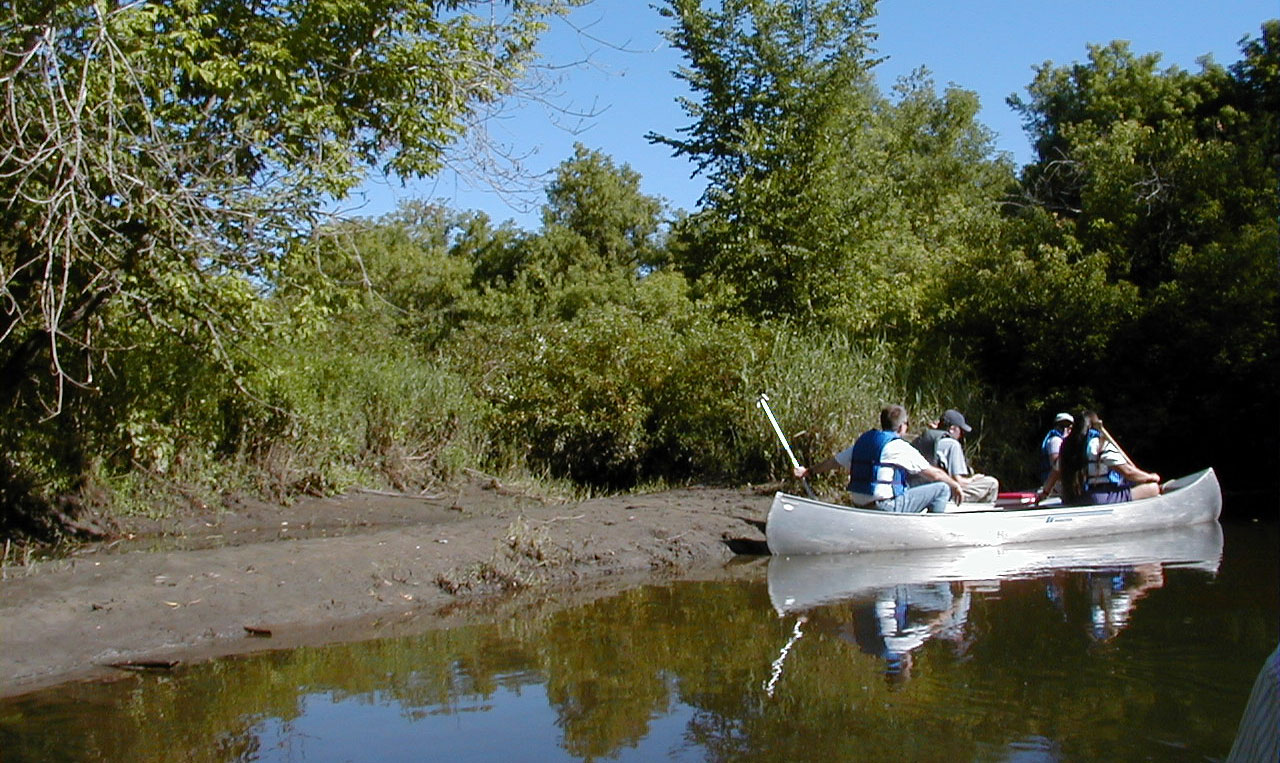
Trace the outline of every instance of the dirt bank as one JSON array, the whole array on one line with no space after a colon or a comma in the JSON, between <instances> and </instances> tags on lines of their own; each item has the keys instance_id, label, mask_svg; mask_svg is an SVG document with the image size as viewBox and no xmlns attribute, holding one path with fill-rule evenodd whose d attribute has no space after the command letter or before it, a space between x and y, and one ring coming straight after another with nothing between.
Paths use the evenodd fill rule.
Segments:
<instances>
[{"instance_id":1,"label":"dirt bank","mask_svg":"<svg viewBox=\"0 0 1280 763\"><path fill-rule=\"evenodd\" d=\"M739 555L765 553L763 529L770 489L688 488L646 495L603 498L569 504L548 503L481 479L440 494L418 496L365 492L308 500L286 507L244 502L163 522L133 521L122 540L85 548L69 559L6 568L0 597L0 696L11 696L68 680L113 675L117 664L199 660L222 655L384 635L395 621L457 618L460 604L511 591L568 591L567 587L619 587L661 575L684 575L721 566Z\"/></svg>"}]
</instances>

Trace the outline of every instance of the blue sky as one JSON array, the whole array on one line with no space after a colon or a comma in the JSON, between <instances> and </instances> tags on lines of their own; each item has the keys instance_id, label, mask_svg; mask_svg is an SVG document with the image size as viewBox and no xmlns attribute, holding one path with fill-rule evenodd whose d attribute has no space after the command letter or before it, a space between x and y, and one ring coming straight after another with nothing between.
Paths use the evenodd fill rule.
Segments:
<instances>
[{"instance_id":1,"label":"blue sky","mask_svg":"<svg viewBox=\"0 0 1280 763\"><path fill-rule=\"evenodd\" d=\"M1197 59L1208 54L1224 66L1240 59L1238 41L1244 36L1258 37L1263 20L1280 17L1280 0L1078 0L1071 2L1032 0L880 0L876 22L878 54L888 59L875 70L882 91L920 65L929 69L939 90L951 83L977 92L983 108L978 119L997 134L996 146L1022 165L1032 158L1019 119L1004 102L1011 93L1024 94L1035 67L1048 60L1059 66L1086 59L1088 44L1127 39L1135 53L1161 52L1163 65L1198 71ZM551 97L557 108L534 105L513 109L488 124L492 138L521 156L529 173L546 173L570 156L576 140L641 173L643 193L663 197L671 207L693 210L704 185L687 160L672 158L668 148L645 141L647 131L670 135L690 122L674 100L686 91L671 73L684 62L659 34L667 25L646 0L598 0L553 23L539 48L547 64L590 61L559 70L558 92ZM531 231L539 226L537 207L545 198L537 189L512 199L446 171L439 177L402 186L398 181L370 180L343 206L354 215L379 215L393 210L400 199L438 200L457 209L480 209L499 222L510 219ZM590 118L574 118L573 111L596 113Z\"/></svg>"}]
</instances>

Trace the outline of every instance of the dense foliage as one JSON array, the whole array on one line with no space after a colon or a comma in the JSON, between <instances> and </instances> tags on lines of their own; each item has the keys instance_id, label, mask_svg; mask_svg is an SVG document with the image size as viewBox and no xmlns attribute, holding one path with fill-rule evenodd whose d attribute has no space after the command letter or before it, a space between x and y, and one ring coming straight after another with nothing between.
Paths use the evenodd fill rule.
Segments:
<instances>
[{"instance_id":1,"label":"dense foliage","mask_svg":"<svg viewBox=\"0 0 1280 763\"><path fill-rule=\"evenodd\" d=\"M9 233L0 247L0 400L6 416L0 461L0 530L14 535L75 526L79 503L155 509L162 494L206 502L232 489L284 498L362 483L411 487L455 478L463 469L562 478L588 489L625 489L660 480L779 478L786 467L754 398L767 390L803 457L820 458L870 424L882 402L905 401L920 420L954 405L980 424L971 459L1011 484L1027 485L1040 432L1056 409L1097 406L1144 466L1171 476L1212 463L1230 488L1257 485L1275 469L1280 445L1264 422L1277 404L1280 21L1241 41L1241 61L1183 72L1119 43L1092 46L1081 63L1043 66L1014 106L1023 114L1037 159L1019 171L994 151L974 94L952 85L941 92L922 70L883 94L875 84L874 0L667 0L671 42L685 55L689 125L674 136L648 136L690 160L708 184L698 210L672 214L632 169L580 144L555 172L538 231L419 201L380 219L321 220L324 199L348 191L371 165L406 175L431 174L483 104L508 94L528 61L542 20L562 3L519 3L482 15L484 3L195 1L163 4L29 3L3 6L0 222ZM1248 422L1262 439L1224 462L1220 443Z\"/></svg>"},{"instance_id":2,"label":"dense foliage","mask_svg":"<svg viewBox=\"0 0 1280 763\"><path fill-rule=\"evenodd\" d=\"M881 94L873 84L870 23L875 9L872 2L781 3L756 0L723 3L717 12L698 3L672 0L663 11L678 22L670 40L691 62L680 74L701 98L683 103L694 123L681 131L688 137L649 136L691 159L708 180L702 208L675 228L674 261L709 297L732 311L761 318L786 317L862 336L874 333L907 340L932 324L942 278L999 231L997 199L1013 181L1011 166L992 158L990 133L974 121L979 106L973 94L953 87L939 96L924 71L900 83L893 98Z\"/></svg>"},{"instance_id":3,"label":"dense foliage","mask_svg":"<svg viewBox=\"0 0 1280 763\"><path fill-rule=\"evenodd\" d=\"M1212 463L1232 482L1262 484L1261 474L1274 471L1279 444L1266 423L1280 398L1277 335L1277 254L1280 250L1280 120L1275 104L1280 87L1280 22L1267 22L1260 38L1243 43L1244 59L1228 68L1207 62L1198 74L1158 67L1158 55L1134 56L1123 43L1091 47L1087 62L1040 68L1025 100L1015 99L1036 146L1037 161L1024 168L1006 250L953 283L956 329L974 338L983 376L1038 409L1084 403L1112 410L1130 436L1130 448L1164 461L1163 472L1180 473ZM1220 443L1238 438L1243 426L1261 433L1248 453L1223 461Z\"/></svg>"},{"instance_id":4,"label":"dense foliage","mask_svg":"<svg viewBox=\"0 0 1280 763\"><path fill-rule=\"evenodd\" d=\"M6 422L0 469L6 526L32 492L66 493L105 460L112 474L155 467L141 452L190 450L203 456L237 449L236 436L260 441L278 430L251 431L265 419L293 417L248 383L255 374L273 374L253 352L280 338L268 295L280 257L293 239L307 234L329 197L357 186L366 168L377 165L406 176L431 174L483 105L505 95L528 62L544 18L562 5L558 0L504 4L475 0L423 3L406 0L267 0L185 0L169 3L42 0L0 3L0 226L7 232L0 250L0 401ZM233 408L260 407L249 419L211 428L219 398Z\"/></svg>"}]
</instances>

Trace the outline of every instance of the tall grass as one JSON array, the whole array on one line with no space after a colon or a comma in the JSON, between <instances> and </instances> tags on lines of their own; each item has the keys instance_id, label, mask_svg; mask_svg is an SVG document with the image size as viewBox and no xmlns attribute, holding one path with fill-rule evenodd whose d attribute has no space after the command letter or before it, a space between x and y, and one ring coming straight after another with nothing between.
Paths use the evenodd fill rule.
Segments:
<instances>
[{"instance_id":1,"label":"tall grass","mask_svg":"<svg viewBox=\"0 0 1280 763\"><path fill-rule=\"evenodd\" d=\"M975 375L962 368L947 367L944 353L896 343L883 337L862 338L819 330L782 326L768 332L753 387L769 395L770 404L799 461L812 466L851 444L862 431L878 426L880 409L887 404L898 403L908 407L913 435L951 406L965 411L971 420L984 417L987 404ZM769 445L771 478L787 478L792 469L763 411L755 413L749 436Z\"/></svg>"},{"instance_id":2,"label":"tall grass","mask_svg":"<svg viewBox=\"0 0 1280 763\"><path fill-rule=\"evenodd\" d=\"M791 466L757 400L765 392L798 458L810 466L844 447L877 422L883 404L907 404L916 431L947 407L959 407L979 428L967 451L980 462L988 451L986 435L1002 418L970 373L947 362L948 353L781 323L762 325L703 312L676 299L662 310L614 304L535 324L472 325L438 349L426 350L378 316L347 315L309 333L296 332L246 354L244 374L231 381L212 364L192 364L171 374L147 377L148 388L101 396L113 405L81 420L103 435L84 432L91 482L107 510L163 515L177 504L217 506L220 496L239 491L282 502L300 494L328 495L358 485L415 492L469 475L492 477L556 501L597 493L693 482L758 483L790 479ZM838 495L843 482L833 479L823 489Z\"/></svg>"}]
</instances>

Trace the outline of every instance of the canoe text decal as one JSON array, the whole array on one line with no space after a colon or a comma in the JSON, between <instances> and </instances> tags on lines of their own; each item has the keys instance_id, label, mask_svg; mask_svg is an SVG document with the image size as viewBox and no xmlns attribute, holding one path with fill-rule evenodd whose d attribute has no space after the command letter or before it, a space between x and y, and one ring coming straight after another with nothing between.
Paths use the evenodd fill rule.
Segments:
<instances>
[{"instance_id":1,"label":"canoe text decal","mask_svg":"<svg viewBox=\"0 0 1280 763\"><path fill-rule=\"evenodd\" d=\"M1106 515L1113 513L1112 510L1107 509L1103 510L1096 510L1080 512L1074 512L1068 515L1050 515L1045 517L1045 523L1055 523L1068 522L1079 517Z\"/></svg>"}]
</instances>

